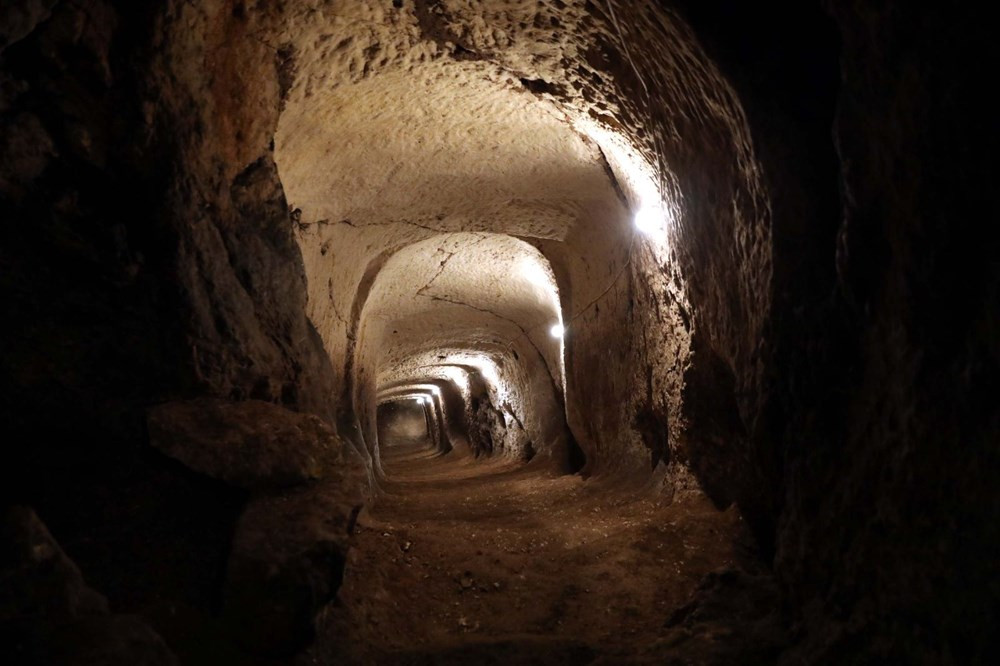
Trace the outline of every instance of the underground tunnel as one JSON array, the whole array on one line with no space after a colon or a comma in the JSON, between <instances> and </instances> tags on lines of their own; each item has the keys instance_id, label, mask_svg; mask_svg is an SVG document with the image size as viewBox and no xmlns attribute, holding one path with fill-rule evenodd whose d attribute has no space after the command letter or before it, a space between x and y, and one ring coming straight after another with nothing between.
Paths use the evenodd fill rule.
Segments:
<instances>
[{"instance_id":1,"label":"underground tunnel","mask_svg":"<svg viewBox=\"0 0 1000 666\"><path fill-rule=\"evenodd\" d=\"M973 9L887 1L768 3L674 0L10 0L0 8L0 293L7 316L1 347L4 509L0 527L0 656L9 664L990 664L997 658L991 638L1000 616L1000 463L997 446L999 249L988 232L996 132L982 66L994 59L988 25Z\"/></svg>"}]
</instances>

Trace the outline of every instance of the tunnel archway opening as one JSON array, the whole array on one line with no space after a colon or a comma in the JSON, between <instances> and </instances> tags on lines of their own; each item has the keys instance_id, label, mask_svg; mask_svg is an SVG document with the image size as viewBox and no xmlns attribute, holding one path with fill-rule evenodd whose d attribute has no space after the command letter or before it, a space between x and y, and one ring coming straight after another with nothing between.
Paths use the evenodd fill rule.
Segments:
<instances>
[{"instance_id":1,"label":"tunnel archway opening","mask_svg":"<svg viewBox=\"0 0 1000 666\"><path fill-rule=\"evenodd\" d=\"M523 374L534 378L538 355L545 360L555 398L534 399L535 388L483 411L494 443L524 431L513 449L546 452L557 428L560 464L565 468L642 484L651 467L669 467L671 479L702 472L685 464L691 456L739 459L748 434L734 430L721 448L712 443L713 431L696 427L702 413L684 407L684 387L711 385L700 356L692 354L692 339L739 372L724 402L737 400L744 423L755 406L763 371L749 363L768 309L769 223L764 194L738 101L675 15L665 9L634 12L594 6L557 11L543 3L530 27L511 14L485 12L519 37L500 44L476 28L451 33L476 11L445 5L400 7L391 26L365 11L350 12L351 39L334 45L308 39L329 29L322 14L296 18L300 45L275 135L275 158L283 187L298 217L297 240L302 251L310 293L308 310L347 389L342 407L370 451L375 434L372 412L382 369L366 338L380 337L369 290L391 291L394 280L405 286L409 269L386 269L436 242L437 272L461 261L460 247L496 234L531 245L544 259L543 279L557 286L556 315L543 329L564 332L547 340L532 335L534 321L520 331L535 349L517 343L492 363L505 372L519 363ZM480 325L470 339L442 336L418 350L417 338L432 340L432 315L414 312L392 330L412 344L410 354L434 357L434 348L498 347L511 339L505 331L491 338L484 331L518 322L524 313ZM434 289L434 275L427 275L414 295L441 305L491 310L472 288L466 302ZM734 496L753 497L747 471L722 463ZM466 288L490 272L490 259L465 270ZM565 424L543 427L523 410L527 402L546 424L558 410ZM634 54L627 43L639 38L652 47ZM738 332L734 321L745 322L749 335ZM622 340L613 351L604 346L608 339ZM551 339L564 342L552 353Z\"/></svg>"},{"instance_id":2,"label":"tunnel archway opening","mask_svg":"<svg viewBox=\"0 0 1000 666\"><path fill-rule=\"evenodd\" d=\"M432 425L429 407L429 398L424 394L417 394L390 399L380 402L377 409L378 434L380 443L392 443L396 445L412 445L429 444L433 440Z\"/></svg>"},{"instance_id":3,"label":"tunnel archway opening","mask_svg":"<svg viewBox=\"0 0 1000 666\"><path fill-rule=\"evenodd\" d=\"M560 324L562 315L557 287L547 261L535 248L520 240L497 234L455 233L431 237L398 250L385 264L374 282L361 315L358 343L356 402L362 410L369 396L384 389L432 379L440 384L443 411L456 439L464 440L476 455L502 454L528 460L540 452L554 464L566 466L568 454L562 379L564 375L562 340L549 335L550 326ZM371 440L372 425L362 424L362 432ZM462 366L476 368L472 374Z\"/></svg>"}]
</instances>

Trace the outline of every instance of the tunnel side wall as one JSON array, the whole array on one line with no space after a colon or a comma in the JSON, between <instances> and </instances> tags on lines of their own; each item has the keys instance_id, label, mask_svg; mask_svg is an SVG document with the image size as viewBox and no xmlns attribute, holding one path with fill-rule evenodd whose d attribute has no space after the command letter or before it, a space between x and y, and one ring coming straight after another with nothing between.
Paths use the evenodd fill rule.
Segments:
<instances>
[{"instance_id":1,"label":"tunnel side wall","mask_svg":"<svg viewBox=\"0 0 1000 666\"><path fill-rule=\"evenodd\" d=\"M975 11L888 2L876 7L859 2L775 8L718 0L676 3L741 96L771 198L774 224L774 311L765 333L771 349L764 405L753 433L753 454L763 471L775 546L775 565L800 631L786 663L847 663L877 660L898 663L988 663L998 595L990 570L997 558L1000 472L995 445L1000 429L992 403L998 374L998 248L982 222L993 207L990 167L998 148L978 64L987 61L993 39ZM768 549L768 529L759 529L760 542Z\"/></svg>"},{"instance_id":2,"label":"tunnel side wall","mask_svg":"<svg viewBox=\"0 0 1000 666\"><path fill-rule=\"evenodd\" d=\"M180 466L149 449L144 412L154 403L201 396L265 400L330 419L333 377L318 337L306 317L303 268L269 147L281 101L282 58L253 36L258 19L235 15L229 3L133 3L84 0L72 3L10 3L3 12L24 12L30 21L3 43L0 69L4 82L0 182L2 293L6 316L24 325L9 328L2 350L4 423L4 488L16 500L33 506L89 580L120 610L134 609L157 597L208 610L216 605L233 528L246 493Z\"/></svg>"},{"instance_id":3,"label":"tunnel side wall","mask_svg":"<svg viewBox=\"0 0 1000 666\"><path fill-rule=\"evenodd\" d=\"M604 443L605 450L587 451L593 471L646 468L665 462L674 470L672 488L689 487L689 469L719 507L736 501L744 512L754 514L764 482L749 436L762 403L766 366L765 331L771 308L771 214L769 201L739 99L685 24L676 15L647 6L615 9L601 2L591 14L606 26L588 56L590 64L610 78L582 79L585 94L616 119L656 174L668 213L664 231L649 238L640 233L627 243L627 265L612 260L610 274L618 276L604 297L591 305L575 302L568 365L571 415L576 412L586 434L580 441ZM633 214L639 203L629 196Z\"/></svg>"},{"instance_id":4,"label":"tunnel side wall","mask_svg":"<svg viewBox=\"0 0 1000 666\"><path fill-rule=\"evenodd\" d=\"M807 660L853 660L869 653L893 662L989 662L1000 588L993 572L1000 549L1000 459L997 446L1000 424L995 403L1000 373L1000 247L983 222L996 207L992 169L998 147L997 134L978 70L996 40L973 12L893 2L874 11L860 2L831 6L843 40L841 63L842 88L834 126L843 192L843 213L837 248L836 325L816 339L830 365L820 366L829 383L815 392L841 398L802 406L803 414L790 434L786 507L777 564L799 606L818 607L812 599L823 598L822 611L806 620L811 639L796 652Z\"/></svg>"}]
</instances>

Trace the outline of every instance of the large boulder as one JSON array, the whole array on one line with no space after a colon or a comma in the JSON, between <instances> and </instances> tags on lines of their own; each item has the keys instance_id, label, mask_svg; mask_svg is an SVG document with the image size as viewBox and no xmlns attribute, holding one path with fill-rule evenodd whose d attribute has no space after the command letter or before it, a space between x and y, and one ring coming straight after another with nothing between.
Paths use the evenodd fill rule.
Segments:
<instances>
[{"instance_id":1,"label":"large boulder","mask_svg":"<svg viewBox=\"0 0 1000 666\"><path fill-rule=\"evenodd\" d=\"M151 444L166 455L203 474L249 490L272 490L320 480L332 474L343 463L346 446L323 420L313 415L295 412L271 403L254 400L235 402L211 398L164 403L149 410L147 422Z\"/></svg>"}]
</instances>

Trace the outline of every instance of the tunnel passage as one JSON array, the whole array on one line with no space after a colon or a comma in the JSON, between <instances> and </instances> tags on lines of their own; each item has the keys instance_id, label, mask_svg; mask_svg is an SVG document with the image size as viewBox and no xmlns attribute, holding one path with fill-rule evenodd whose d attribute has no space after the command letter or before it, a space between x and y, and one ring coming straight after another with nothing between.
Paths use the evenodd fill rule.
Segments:
<instances>
[{"instance_id":1,"label":"tunnel passage","mask_svg":"<svg viewBox=\"0 0 1000 666\"><path fill-rule=\"evenodd\" d=\"M407 382L432 380L442 385L435 390L446 429L468 431L470 423L481 417L483 408L491 408L503 419L503 428L492 427L490 452L530 459L537 452L565 463L567 439L562 394L562 339L552 335L552 328L562 324L558 293L546 261L534 247L514 238L492 234L457 233L436 237L407 246L388 259L374 282L362 313L355 366L359 370L355 398L366 419L361 430L367 435L374 431L369 396L390 387L407 387ZM468 372L454 364L464 362L482 366L474 372L487 390L472 395Z\"/></svg>"},{"instance_id":2,"label":"tunnel passage","mask_svg":"<svg viewBox=\"0 0 1000 666\"><path fill-rule=\"evenodd\" d=\"M721 404L735 404L739 422L752 420L764 371L755 352L769 308L770 217L745 118L735 94L676 12L653 5L626 11L619 2L290 2L273 5L167 1L168 11L132 9L124 21L148 21L157 44L132 74L150 94L131 110L139 143L116 154L115 177L146 179L122 190L149 195L158 214L152 229L108 232L124 247L137 238L143 252L107 251L129 265L108 278L165 356L139 358L151 384L135 395L100 401L133 414L122 433L156 432L155 453L219 482L216 457L188 455L196 427L232 434L215 442L242 442L267 459L245 458L264 476L235 491L208 483L202 494L220 498L204 519L240 546L230 551L221 537L201 560L237 574L216 597L244 600L272 587L295 598L286 605L244 604L256 620L239 626L288 626L280 646L304 640L315 617L341 583L323 562L346 562L351 530L367 520L360 504L388 507L406 484L384 473L379 432L379 404L417 392L430 397L427 421L448 492L474 479L506 496L549 497L566 523L587 523L582 511L602 508L590 487L701 497L694 460L721 463L719 507L761 493L744 428L706 443L683 392L704 369L698 348L733 370ZM264 472L280 457L275 438L257 437L245 423L286 423L305 466L280 488ZM80 530L70 541L88 567L106 554ZM191 417L168 426L146 413L162 402ZM182 485L164 460L142 458L159 483ZM547 520L526 520L523 548L552 526ZM281 526L274 551L259 547L264 524ZM183 592L196 611L217 612L205 596ZM267 615L284 606L296 610L284 624ZM726 549L713 541L712 563L727 561ZM524 518L532 507L517 501L503 504ZM179 595L164 582L145 595ZM423 501L434 505L442 486L430 485ZM114 595L143 597L123 581ZM311 414L331 430L300 425ZM89 156L84 145L58 154ZM733 514L694 512L727 522ZM103 81L100 65L85 80ZM189 580L184 590L213 587ZM98 107L115 108L117 92ZM673 591L693 589L687 578ZM227 411L212 400L237 403Z\"/></svg>"},{"instance_id":3,"label":"tunnel passage","mask_svg":"<svg viewBox=\"0 0 1000 666\"><path fill-rule=\"evenodd\" d=\"M671 12L655 10L616 13L617 4L541 3L462 6L457 3L402 3L392 12L364 2L343 11L332 25L322 12L293 14L288 26L290 76L273 144L278 174L296 220L295 237L303 256L309 298L307 307L343 389L340 408L372 461L380 495L371 518L395 524L394 503L517 507L505 498L508 464L545 474L579 473L594 482L641 492L661 484L667 496L700 496L699 482L721 510L735 501L755 509L761 475L747 461L748 421L757 405L762 369L751 362L768 312L770 214L741 109L729 87ZM396 436L388 406L423 393L429 434L423 443ZM685 386L697 387L696 401L732 406L731 418L707 428L700 420L706 412L686 403ZM564 490L518 476L537 495L555 497ZM487 510L478 529L485 529L499 518ZM370 606L358 581L358 612ZM435 526L414 522L412 529L435 534ZM721 363L734 381L716 382ZM467 498L443 499L461 487ZM717 533L732 534L724 519ZM438 536L454 546L446 528Z\"/></svg>"},{"instance_id":4,"label":"tunnel passage","mask_svg":"<svg viewBox=\"0 0 1000 666\"><path fill-rule=\"evenodd\" d=\"M380 383L419 378L419 366L456 362L455 352L478 357L498 381L484 380L494 394L467 407L480 415L469 424L482 443L477 449L553 457L559 465L640 483L658 463L683 478L689 453L715 436L687 425L682 388L715 368L691 353L691 338L736 370L720 401L737 404L737 423L753 408L761 371L749 363L767 308L769 218L740 108L727 85L670 12L620 12L608 6L541 2L532 7L463 8L443 3L407 4L387 14L363 2L339 15L335 31L322 12L291 14L288 34L293 71L277 123L274 156L284 190L295 213L309 293L307 310L347 391L343 398L369 452L376 453L375 398ZM726 465L730 490L719 501L749 493L754 470ZM708 457L741 458L747 429L736 428ZM551 287L553 312L542 301L540 285ZM535 253L536 270L511 257ZM636 52L629 43L640 37L648 47Z\"/></svg>"},{"instance_id":5,"label":"tunnel passage","mask_svg":"<svg viewBox=\"0 0 1000 666\"><path fill-rule=\"evenodd\" d=\"M433 427L429 410L429 399L425 394L404 396L379 403L377 415L379 442L386 442L390 441L405 444L421 444L433 438Z\"/></svg>"},{"instance_id":6,"label":"tunnel passage","mask_svg":"<svg viewBox=\"0 0 1000 666\"><path fill-rule=\"evenodd\" d=\"M49 649L130 648L165 663L199 661L193 636L219 639L208 651L282 659L299 650L331 664L338 649L387 646L414 659L553 652L574 663L594 658L735 663L717 651L746 649L742 661L804 663L987 661L995 618L995 417L997 250L982 239L995 132L981 77L989 24L971 10L917 3L744 3L727 0L287 0L278 4L237 0L12 0L0 6L0 293L9 313L1 354L5 489L22 505L2 514L3 541L13 543L21 606L2 609L0 643L56 662ZM392 447L378 405L427 396L424 443ZM399 612L421 590L426 613Z\"/></svg>"}]
</instances>

